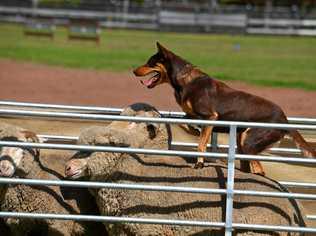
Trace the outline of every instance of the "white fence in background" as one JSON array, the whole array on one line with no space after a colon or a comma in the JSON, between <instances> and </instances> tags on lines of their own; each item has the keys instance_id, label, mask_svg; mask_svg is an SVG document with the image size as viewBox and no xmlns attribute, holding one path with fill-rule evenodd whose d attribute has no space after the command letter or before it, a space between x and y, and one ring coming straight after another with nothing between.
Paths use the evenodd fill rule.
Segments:
<instances>
[{"instance_id":1,"label":"white fence in background","mask_svg":"<svg viewBox=\"0 0 316 236\"><path fill-rule=\"evenodd\" d=\"M316 36L316 19L305 19L273 18L255 18L248 16L246 11L242 12L198 12L200 11L183 12L170 9L166 9L158 8L152 12L138 12L120 11L116 12L110 11L104 11L69 9L34 8L24 7L14 7L0 6L0 21L25 23L28 17L36 16L37 17L48 17L56 19L56 24L67 24L69 18L85 18L96 19L100 21L100 25L104 27L115 28L130 28L156 30L195 31L193 32L235 32L253 34L267 34L290 35L295 35Z\"/></svg>"}]
</instances>

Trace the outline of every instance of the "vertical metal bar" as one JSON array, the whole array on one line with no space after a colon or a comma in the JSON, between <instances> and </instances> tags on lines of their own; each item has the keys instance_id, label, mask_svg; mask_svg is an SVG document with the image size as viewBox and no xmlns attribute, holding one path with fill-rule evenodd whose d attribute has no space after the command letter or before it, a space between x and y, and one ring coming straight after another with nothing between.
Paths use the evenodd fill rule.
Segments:
<instances>
[{"instance_id":1,"label":"vertical metal bar","mask_svg":"<svg viewBox=\"0 0 316 236\"><path fill-rule=\"evenodd\" d=\"M233 203L234 185L235 165L234 161L235 161L236 131L237 130L236 125L231 125L230 127L229 142L228 165L227 182L227 186L226 207L226 211L225 232L225 236L231 236L233 230L232 226L233 220Z\"/></svg>"},{"instance_id":2,"label":"vertical metal bar","mask_svg":"<svg viewBox=\"0 0 316 236\"><path fill-rule=\"evenodd\" d=\"M211 150L212 152L216 152L217 151L218 143L218 133L216 132L212 132L211 141L211 145L212 149Z\"/></svg>"}]
</instances>

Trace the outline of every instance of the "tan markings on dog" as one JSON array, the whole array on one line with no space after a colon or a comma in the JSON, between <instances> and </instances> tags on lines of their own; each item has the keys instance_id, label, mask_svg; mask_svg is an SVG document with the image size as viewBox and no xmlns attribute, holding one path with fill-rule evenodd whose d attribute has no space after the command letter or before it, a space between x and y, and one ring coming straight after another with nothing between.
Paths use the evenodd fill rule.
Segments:
<instances>
[{"instance_id":1,"label":"tan markings on dog","mask_svg":"<svg viewBox=\"0 0 316 236\"><path fill-rule=\"evenodd\" d=\"M240 142L241 148L244 144L245 140L247 136L247 132L250 131L250 128L248 128L243 132L242 132L240 140Z\"/></svg>"},{"instance_id":2,"label":"tan markings on dog","mask_svg":"<svg viewBox=\"0 0 316 236\"><path fill-rule=\"evenodd\" d=\"M314 157L313 153L309 152L310 151L303 150L302 153L303 151L303 155L309 158L313 158Z\"/></svg>"},{"instance_id":3,"label":"tan markings on dog","mask_svg":"<svg viewBox=\"0 0 316 236\"><path fill-rule=\"evenodd\" d=\"M184 84L188 84L194 80L200 77L203 73L198 69L193 69L181 76L184 82Z\"/></svg>"},{"instance_id":4,"label":"tan markings on dog","mask_svg":"<svg viewBox=\"0 0 316 236\"><path fill-rule=\"evenodd\" d=\"M207 147L207 143L209 142L211 132L212 132L213 127L211 126L203 126L202 129L199 142L198 149L199 152L205 152ZM204 157L199 157L198 156L197 161L195 165L195 168L203 168L204 164Z\"/></svg>"},{"instance_id":5,"label":"tan markings on dog","mask_svg":"<svg viewBox=\"0 0 316 236\"><path fill-rule=\"evenodd\" d=\"M188 114L193 114L193 109L192 104L190 100L187 100L183 102L181 106L184 112Z\"/></svg>"},{"instance_id":6,"label":"tan markings on dog","mask_svg":"<svg viewBox=\"0 0 316 236\"><path fill-rule=\"evenodd\" d=\"M256 160L251 160L249 161L244 161L245 166L246 165L249 165L250 171L250 173L262 175L264 176L265 174L264 169L260 162ZM241 135L240 141L241 149L244 145L244 143L247 136L247 134L251 129L252 128L247 128ZM247 167L244 167L241 169L245 168Z\"/></svg>"},{"instance_id":7,"label":"tan markings on dog","mask_svg":"<svg viewBox=\"0 0 316 236\"><path fill-rule=\"evenodd\" d=\"M170 81L168 75L167 70L163 64L159 63L157 63L155 67L155 69L159 70L160 72L160 78L162 81L163 82L168 82Z\"/></svg>"},{"instance_id":8,"label":"tan markings on dog","mask_svg":"<svg viewBox=\"0 0 316 236\"><path fill-rule=\"evenodd\" d=\"M134 71L138 76L142 76L145 75L149 73L154 69L145 65L144 65L139 67Z\"/></svg>"},{"instance_id":9,"label":"tan markings on dog","mask_svg":"<svg viewBox=\"0 0 316 236\"><path fill-rule=\"evenodd\" d=\"M198 147L198 151L203 152L205 152L207 148L207 143L209 142L211 133L212 133L213 127L214 126L203 126L202 129L200 136L199 144ZM202 168L204 165L204 157L198 157L195 166L195 168ZM209 120L217 120L218 118L218 114L217 112L213 112L213 115L209 117Z\"/></svg>"},{"instance_id":10,"label":"tan markings on dog","mask_svg":"<svg viewBox=\"0 0 316 236\"><path fill-rule=\"evenodd\" d=\"M264 168L263 167L259 161L255 160L251 160L249 163L250 167L250 172L254 174L258 174L264 176L265 174Z\"/></svg>"},{"instance_id":11,"label":"tan markings on dog","mask_svg":"<svg viewBox=\"0 0 316 236\"><path fill-rule=\"evenodd\" d=\"M203 127L202 130L200 138L199 146L198 147L198 151L203 152L207 151L206 150L207 144L210 138L210 135L213 128L212 126L205 126L207 127Z\"/></svg>"},{"instance_id":12,"label":"tan markings on dog","mask_svg":"<svg viewBox=\"0 0 316 236\"><path fill-rule=\"evenodd\" d=\"M186 132L192 135L196 136L200 136L200 132L196 129L191 126L190 126L186 124L180 124L179 127L181 128Z\"/></svg>"}]
</instances>

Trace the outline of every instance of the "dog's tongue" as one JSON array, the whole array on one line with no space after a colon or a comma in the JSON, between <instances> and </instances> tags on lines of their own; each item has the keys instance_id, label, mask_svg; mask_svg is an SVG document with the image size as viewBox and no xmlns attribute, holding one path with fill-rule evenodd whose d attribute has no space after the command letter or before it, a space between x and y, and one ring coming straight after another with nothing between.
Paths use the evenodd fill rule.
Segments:
<instances>
[{"instance_id":1,"label":"dog's tongue","mask_svg":"<svg viewBox=\"0 0 316 236\"><path fill-rule=\"evenodd\" d=\"M145 80L141 80L141 83L145 85L146 86L150 86L152 84L153 80L153 78L152 78Z\"/></svg>"}]
</instances>

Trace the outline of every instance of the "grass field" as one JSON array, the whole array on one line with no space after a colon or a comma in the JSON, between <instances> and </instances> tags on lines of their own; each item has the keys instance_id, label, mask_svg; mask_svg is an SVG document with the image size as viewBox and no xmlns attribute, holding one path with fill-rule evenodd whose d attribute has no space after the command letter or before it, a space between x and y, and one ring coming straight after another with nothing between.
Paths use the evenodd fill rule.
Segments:
<instances>
[{"instance_id":1,"label":"grass field","mask_svg":"<svg viewBox=\"0 0 316 236\"><path fill-rule=\"evenodd\" d=\"M102 33L102 44L98 47L92 42L67 41L67 34L65 28L58 28L55 40L23 37L22 27L17 25L0 24L0 57L60 66L117 71L128 71L137 66L144 63L146 59L156 51L155 42L160 42L214 77L225 80L239 80L262 85L303 88L310 90L316 90L316 37L268 37L258 36L228 35L190 34L171 33L104 29Z\"/></svg>"}]
</instances>

